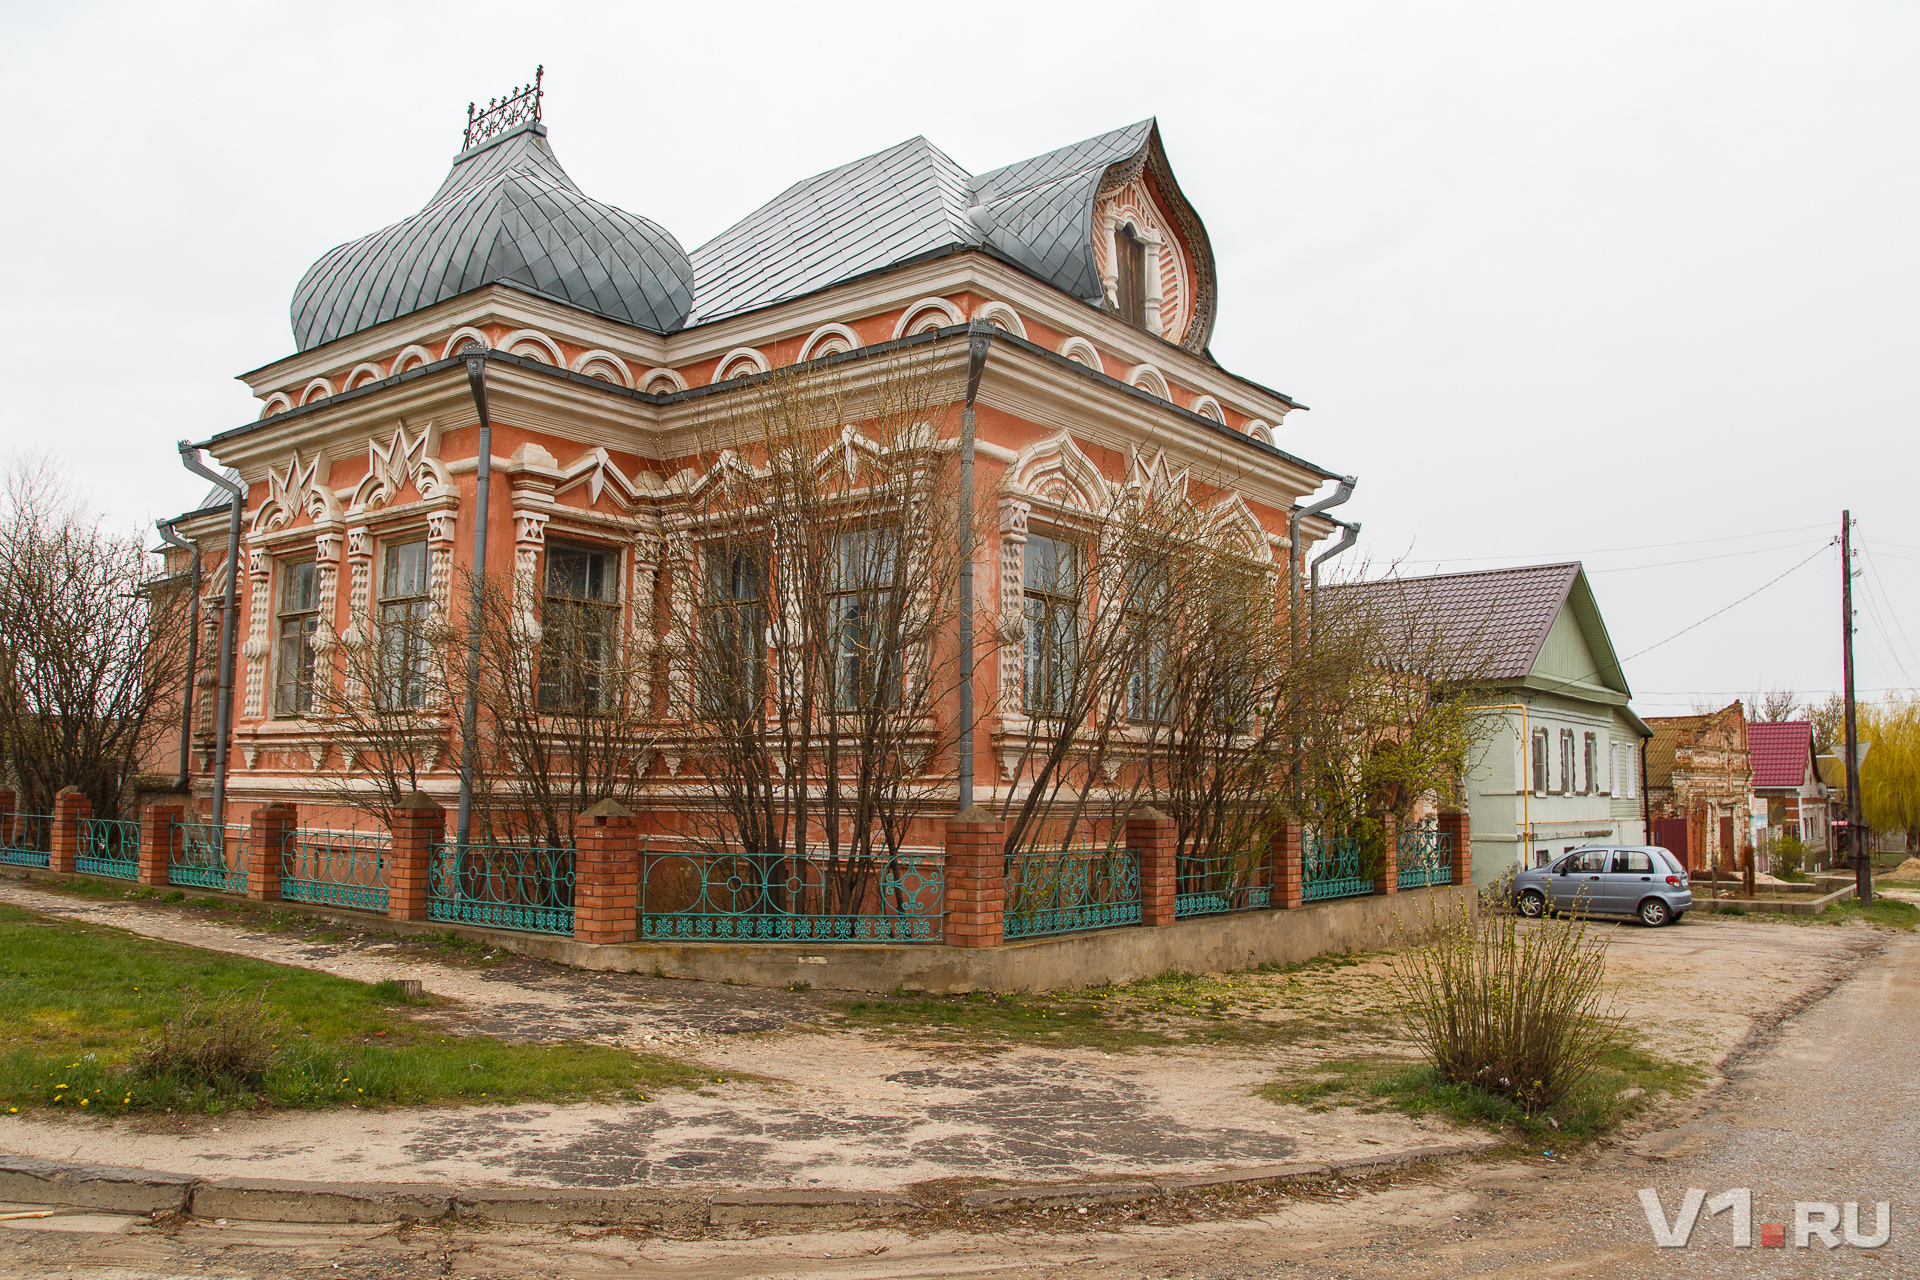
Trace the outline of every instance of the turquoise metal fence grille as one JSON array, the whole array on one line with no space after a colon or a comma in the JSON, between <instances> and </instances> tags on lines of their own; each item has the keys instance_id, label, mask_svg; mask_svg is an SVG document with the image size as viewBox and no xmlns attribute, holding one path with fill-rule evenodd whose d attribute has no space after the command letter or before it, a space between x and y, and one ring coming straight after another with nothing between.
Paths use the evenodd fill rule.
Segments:
<instances>
[{"instance_id":1,"label":"turquoise metal fence grille","mask_svg":"<svg viewBox=\"0 0 1920 1280\"><path fill-rule=\"evenodd\" d=\"M1139 923L1142 917L1138 851L1126 849L1070 849L1010 855L1005 862L1006 906L1003 916L1004 937L1015 938L1084 931Z\"/></svg>"},{"instance_id":2,"label":"turquoise metal fence grille","mask_svg":"<svg viewBox=\"0 0 1920 1280\"><path fill-rule=\"evenodd\" d=\"M0 824L0 864L34 868L45 868L49 866L51 845L51 819L49 815L17 813L8 814L6 821Z\"/></svg>"},{"instance_id":3,"label":"turquoise metal fence grille","mask_svg":"<svg viewBox=\"0 0 1920 1280\"><path fill-rule=\"evenodd\" d=\"M168 884L195 887L233 893L244 893L248 884L247 845L248 826L237 824L215 825L182 821L177 824L177 835L168 865Z\"/></svg>"},{"instance_id":4,"label":"turquoise metal fence grille","mask_svg":"<svg viewBox=\"0 0 1920 1280\"><path fill-rule=\"evenodd\" d=\"M1357 839L1349 837L1328 838L1317 834L1304 843L1303 901L1313 901L1372 894L1374 887L1372 879L1362 874L1360 845Z\"/></svg>"},{"instance_id":5,"label":"turquoise metal fence grille","mask_svg":"<svg viewBox=\"0 0 1920 1280\"><path fill-rule=\"evenodd\" d=\"M666 845L651 839L642 848L639 896L639 935L642 939L779 941L939 941L944 923L944 853L939 850L906 850L864 858L810 855L761 855Z\"/></svg>"},{"instance_id":6,"label":"turquoise metal fence grille","mask_svg":"<svg viewBox=\"0 0 1920 1280\"><path fill-rule=\"evenodd\" d=\"M1259 855L1249 853L1203 858L1180 858L1177 863L1175 881L1175 918L1186 918L1271 907L1271 886L1251 884L1259 867Z\"/></svg>"},{"instance_id":7,"label":"turquoise metal fence grille","mask_svg":"<svg viewBox=\"0 0 1920 1280\"><path fill-rule=\"evenodd\" d=\"M90 817L80 820L74 868L79 872L135 881L138 877L139 823L128 820Z\"/></svg>"},{"instance_id":8,"label":"turquoise metal fence grille","mask_svg":"<svg viewBox=\"0 0 1920 1280\"><path fill-rule=\"evenodd\" d=\"M1440 832L1435 822L1429 822L1400 830L1397 836L1397 885L1401 890L1452 884L1452 856L1451 833Z\"/></svg>"},{"instance_id":9,"label":"turquoise metal fence grille","mask_svg":"<svg viewBox=\"0 0 1920 1280\"><path fill-rule=\"evenodd\" d=\"M539 846L470 842L463 847L453 842L433 845L429 877L428 916L433 920L570 936L574 928L574 849Z\"/></svg>"},{"instance_id":10,"label":"turquoise metal fence grille","mask_svg":"<svg viewBox=\"0 0 1920 1280\"><path fill-rule=\"evenodd\" d=\"M303 829L287 831L281 854L281 895L288 900L382 913L388 909L387 871L392 839L386 831Z\"/></svg>"}]
</instances>

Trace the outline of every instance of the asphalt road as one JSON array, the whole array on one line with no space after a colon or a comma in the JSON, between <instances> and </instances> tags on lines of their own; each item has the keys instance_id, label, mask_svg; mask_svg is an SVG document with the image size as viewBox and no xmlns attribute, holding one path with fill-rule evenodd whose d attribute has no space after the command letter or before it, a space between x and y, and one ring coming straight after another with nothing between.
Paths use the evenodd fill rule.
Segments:
<instances>
[{"instance_id":1,"label":"asphalt road","mask_svg":"<svg viewBox=\"0 0 1920 1280\"><path fill-rule=\"evenodd\" d=\"M1726 1083L1690 1122L1564 1162L1541 1160L1451 1167L1429 1175L1377 1181L1344 1193L1263 1206L1261 1214L1149 1227L1099 1213L1055 1226L1029 1221L989 1235L950 1230L731 1234L693 1240L664 1240L579 1230L318 1228L191 1225L172 1235L107 1219L0 1226L0 1276L275 1276L308 1272L387 1277L446 1275L752 1277L1056 1276L1105 1280L1378 1277L1789 1277L1920 1276L1920 935L1888 935L1885 947L1833 990L1765 1035L1733 1064ZM1688 1248L1656 1248L1637 1192L1651 1186L1671 1216L1690 1187L1712 1196L1743 1187L1751 1193L1753 1246L1734 1247L1731 1215L1701 1215ZM1877 1201L1891 1202L1890 1240L1879 1248L1794 1246L1794 1201L1861 1205L1860 1231L1873 1232ZM1786 1246L1765 1247L1764 1223L1784 1224Z\"/></svg>"}]
</instances>

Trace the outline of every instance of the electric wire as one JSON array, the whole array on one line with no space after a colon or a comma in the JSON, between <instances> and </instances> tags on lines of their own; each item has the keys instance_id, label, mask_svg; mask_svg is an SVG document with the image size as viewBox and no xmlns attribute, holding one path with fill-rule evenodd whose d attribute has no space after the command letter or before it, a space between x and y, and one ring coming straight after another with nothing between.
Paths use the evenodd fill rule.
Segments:
<instances>
[{"instance_id":1,"label":"electric wire","mask_svg":"<svg viewBox=\"0 0 1920 1280\"><path fill-rule=\"evenodd\" d=\"M1862 558L1866 563L1886 614L1892 622L1902 641L1906 646L1909 655L1915 657L1916 662L1920 662L1920 650L1916 650L1902 623L1898 614L1893 608L1891 597L1877 568L1876 558L1863 543L1861 547Z\"/></svg>"},{"instance_id":2,"label":"electric wire","mask_svg":"<svg viewBox=\"0 0 1920 1280\"><path fill-rule=\"evenodd\" d=\"M1749 550L1718 553L1713 555L1641 565L1591 569L1586 571L1591 575L1636 571L1655 568L1699 563L1707 561L1780 551L1806 546L1805 540L1799 542Z\"/></svg>"},{"instance_id":3,"label":"electric wire","mask_svg":"<svg viewBox=\"0 0 1920 1280\"><path fill-rule=\"evenodd\" d=\"M1761 537L1770 537L1826 528L1826 523L1761 531L1743 534L1604 548L1592 548L1587 550L1547 554L1536 554L1533 558L1552 560L1629 551L1681 546L1689 546ZM1410 558L1399 562L1409 564L1479 563L1490 561L1524 559L1529 556L1496 555L1415 559Z\"/></svg>"}]
</instances>

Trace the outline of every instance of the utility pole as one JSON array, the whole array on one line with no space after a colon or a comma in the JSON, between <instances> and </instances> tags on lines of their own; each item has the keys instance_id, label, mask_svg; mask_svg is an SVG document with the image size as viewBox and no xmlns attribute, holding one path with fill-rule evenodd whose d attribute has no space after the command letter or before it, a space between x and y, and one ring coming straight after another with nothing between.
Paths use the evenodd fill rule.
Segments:
<instances>
[{"instance_id":1,"label":"utility pole","mask_svg":"<svg viewBox=\"0 0 1920 1280\"><path fill-rule=\"evenodd\" d=\"M1851 557L1850 511L1843 511L1841 535L1843 570L1842 598L1843 610L1843 669L1845 737L1845 773L1848 797L1848 839L1855 861L1857 898L1864 906L1873 900L1871 860L1861 817L1857 725L1853 654L1854 615L1851 585L1854 574Z\"/></svg>"}]
</instances>

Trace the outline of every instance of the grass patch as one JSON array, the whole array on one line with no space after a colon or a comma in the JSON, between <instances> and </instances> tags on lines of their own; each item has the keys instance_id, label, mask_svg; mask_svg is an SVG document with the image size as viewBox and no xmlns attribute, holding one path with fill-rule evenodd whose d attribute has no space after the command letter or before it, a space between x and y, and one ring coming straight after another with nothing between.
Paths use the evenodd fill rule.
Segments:
<instances>
[{"instance_id":1,"label":"grass patch","mask_svg":"<svg viewBox=\"0 0 1920 1280\"><path fill-rule=\"evenodd\" d=\"M1066 990L1045 994L1013 993L934 996L899 993L889 997L833 1002L841 1025L882 1032L974 1040L989 1048L1033 1043L1110 1051L1182 1045L1263 1045L1321 1040L1380 1033L1392 1027L1392 1006L1381 976L1343 973L1363 962L1353 956L1328 956L1297 964L1277 965L1226 976L1204 976L1171 971L1133 983Z\"/></svg>"},{"instance_id":2,"label":"grass patch","mask_svg":"<svg viewBox=\"0 0 1920 1280\"><path fill-rule=\"evenodd\" d=\"M146 1111L213 1112L255 1106L309 1108L356 1104L404 1105L456 1101L510 1102L640 1095L701 1079L696 1068L667 1058L591 1044L515 1044L426 1025L408 1015L406 999L394 983L370 984L74 923L49 921L16 907L0 906L0 1106L12 1111L52 1108L116 1113ZM271 1060L250 1082L142 1053L192 1019L192 1008L234 1011L259 998L258 1020L270 1029Z\"/></svg>"},{"instance_id":3,"label":"grass patch","mask_svg":"<svg viewBox=\"0 0 1920 1280\"><path fill-rule=\"evenodd\" d=\"M1403 1058L1352 1058L1322 1063L1264 1085L1258 1094L1269 1101L1323 1112L1337 1105L1355 1106L1364 1111L1395 1111L1414 1116L1439 1115L1463 1125L1477 1126L1533 1142L1585 1140L1611 1129L1641 1112L1659 1095L1686 1096L1705 1078L1697 1068L1653 1055L1631 1045L1613 1044L1599 1057L1594 1070L1554 1105L1530 1113L1516 1102L1471 1085L1448 1083L1428 1064Z\"/></svg>"},{"instance_id":4,"label":"grass patch","mask_svg":"<svg viewBox=\"0 0 1920 1280\"><path fill-rule=\"evenodd\" d=\"M1823 914L1803 918L1809 923L1838 924L1860 921L1889 928L1912 931L1920 921L1920 907L1903 901L1876 896L1871 904L1862 904L1856 899L1846 899L1831 903Z\"/></svg>"}]
</instances>

